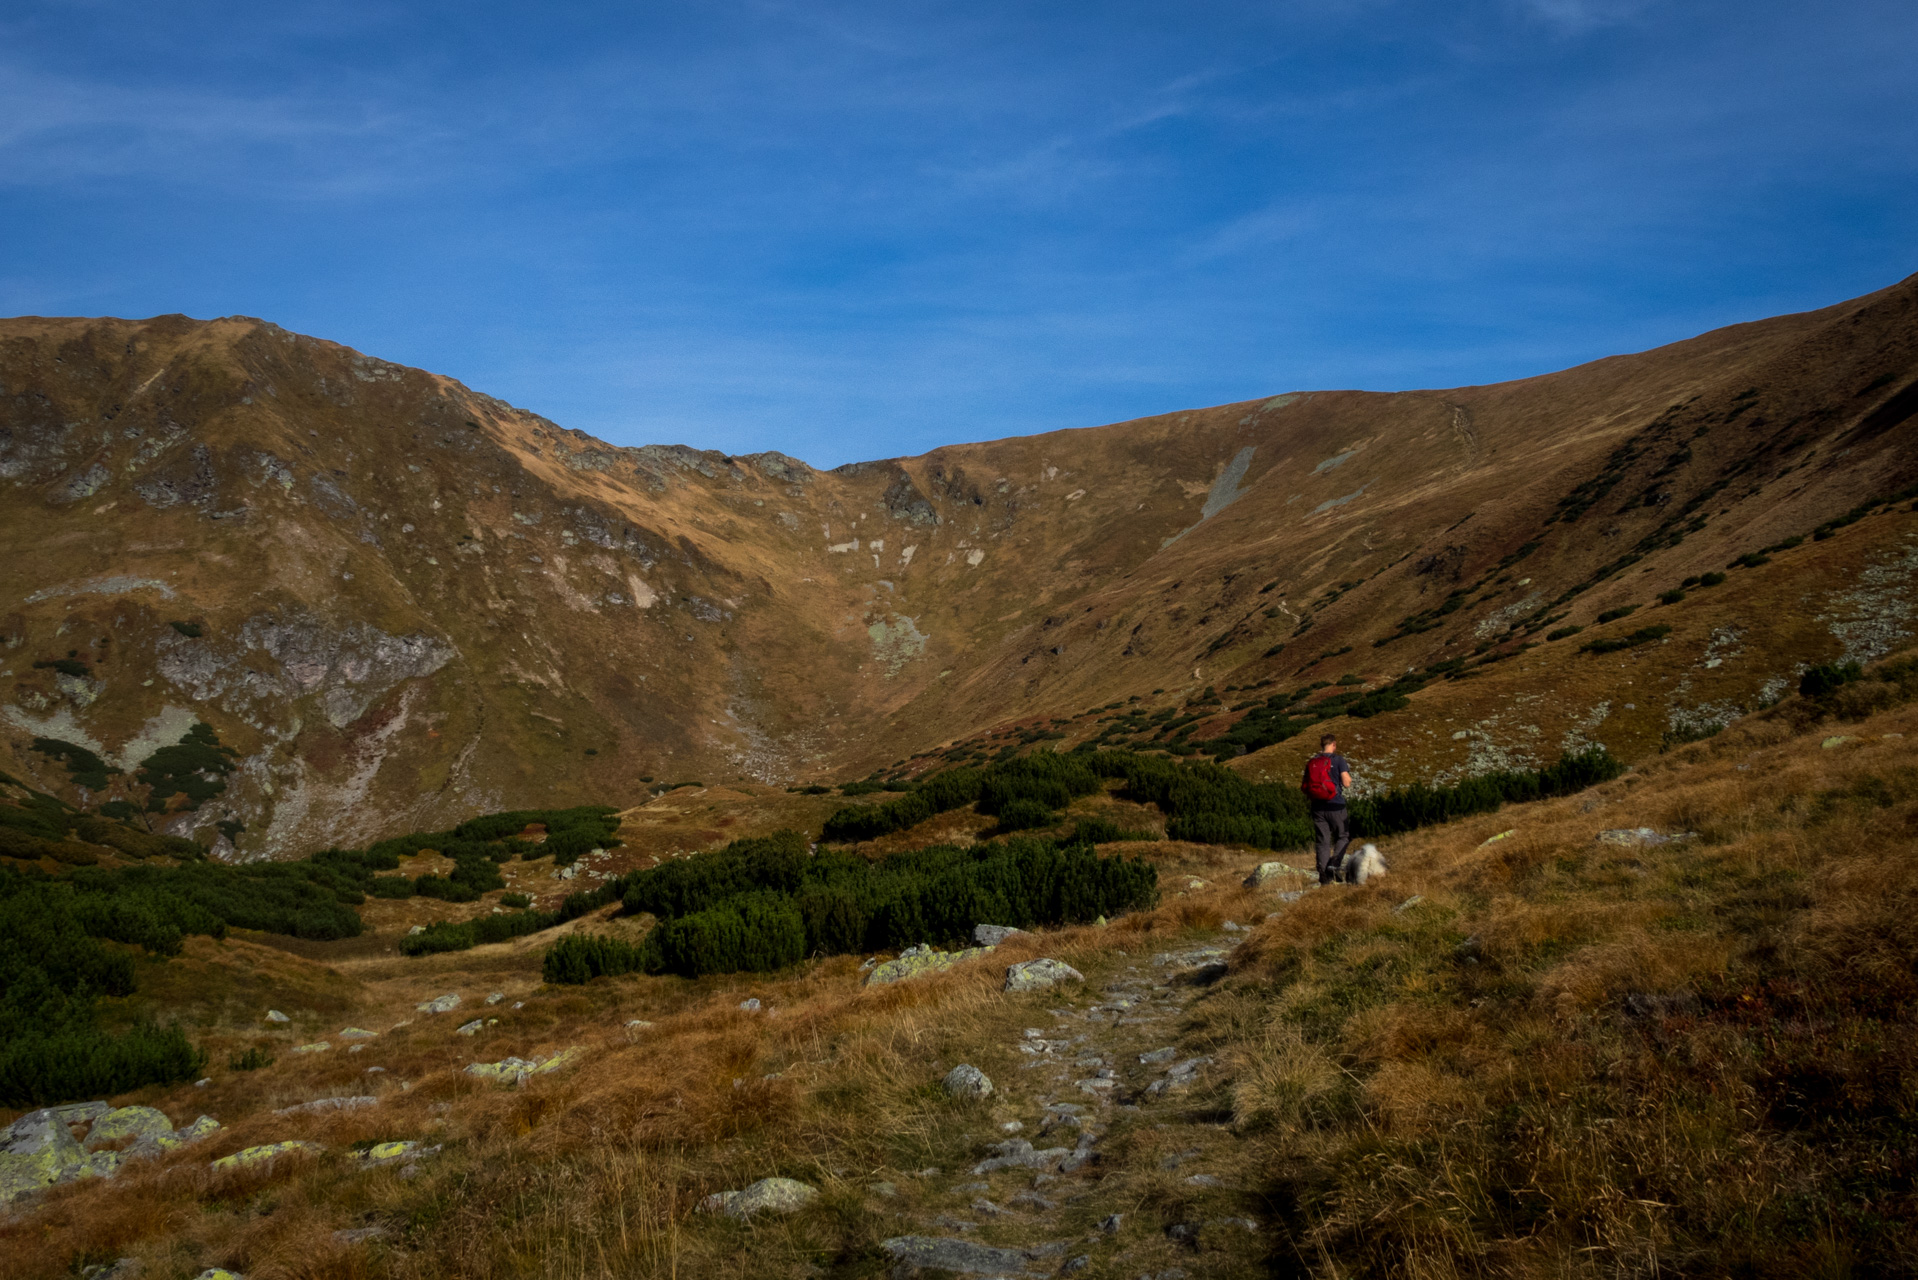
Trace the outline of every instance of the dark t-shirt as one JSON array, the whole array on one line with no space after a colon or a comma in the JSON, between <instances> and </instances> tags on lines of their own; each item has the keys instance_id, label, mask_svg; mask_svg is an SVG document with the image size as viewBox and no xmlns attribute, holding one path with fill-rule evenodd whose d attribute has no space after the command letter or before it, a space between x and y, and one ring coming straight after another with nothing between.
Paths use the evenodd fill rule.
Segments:
<instances>
[{"instance_id":1,"label":"dark t-shirt","mask_svg":"<svg viewBox=\"0 0 1918 1280\"><path fill-rule=\"evenodd\" d=\"M1345 790L1343 775L1351 770L1343 754L1333 753L1329 755L1331 780L1338 791L1337 799L1324 800L1310 799L1310 807L1314 810L1341 809L1346 807Z\"/></svg>"}]
</instances>

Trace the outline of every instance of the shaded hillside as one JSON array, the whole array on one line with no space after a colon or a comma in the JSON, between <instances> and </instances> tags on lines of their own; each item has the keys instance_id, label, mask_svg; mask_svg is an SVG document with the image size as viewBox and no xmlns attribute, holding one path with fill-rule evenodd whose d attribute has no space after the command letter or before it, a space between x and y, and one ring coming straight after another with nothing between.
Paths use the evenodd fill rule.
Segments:
<instances>
[{"instance_id":1,"label":"shaded hillside","mask_svg":"<svg viewBox=\"0 0 1918 1280\"><path fill-rule=\"evenodd\" d=\"M1909 629L1912 520L1899 508L1737 570L1726 566L1911 484L1918 282L1863 299L1515 383L1442 392L1302 394L817 472L777 453L735 458L676 447L614 448L441 378L243 318L0 321L0 473L12 497L0 519L5 768L76 799L153 798L137 766L203 722L230 764L162 797L165 827L263 857L449 823L482 810L622 798L680 780L786 782L884 767L1000 724L1087 738L1114 699L1194 718L1184 748L1220 735L1271 693L1348 676L1369 690L1463 657L1480 676L1438 681L1363 726L1375 782L1545 762L1587 740L1633 757L1758 705L1805 663L1879 656ZM1548 634L1635 605L1623 635L1652 623L1672 631L1615 656L1570 654L1600 632L1546 641ZM1649 616L1658 594L1719 571L1733 575ZM1283 744L1244 758L1254 773L1294 767ZM97 768L33 750L35 738L91 752Z\"/></svg>"}]
</instances>

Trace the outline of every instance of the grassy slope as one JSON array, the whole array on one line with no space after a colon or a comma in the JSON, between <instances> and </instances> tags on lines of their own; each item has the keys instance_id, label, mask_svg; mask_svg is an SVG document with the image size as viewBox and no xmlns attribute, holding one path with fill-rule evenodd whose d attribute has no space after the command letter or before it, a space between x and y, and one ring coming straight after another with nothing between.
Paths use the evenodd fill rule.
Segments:
<instances>
[{"instance_id":1,"label":"grassy slope","mask_svg":"<svg viewBox=\"0 0 1918 1280\"><path fill-rule=\"evenodd\" d=\"M987 963L896 988L862 990L851 957L761 978L615 980L572 991L537 990L537 950L509 944L408 969L386 958L359 964L357 998L311 976L262 977L244 942L193 948L203 1006L225 964L248 1002L306 992L288 1044L350 1021L388 1032L362 1054L288 1058L258 1073L214 1070L215 1085L142 1096L182 1122L205 1108L228 1124L213 1143L105 1183L67 1187L1 1229L0 1276L39 1276L132 1251L165 1277L224 1261L254 1276L881 1275L878 1239L923 1226L1002 1120L1034 1110L1009 1046L1051 1006L1085 1007L1133 957L1211 937L1220 919L1260 920L1224 980L1191 999L1176 1041L1215 1060L1169 1129L1116 1119L1097 1163L1046 1194L1068 1202L1053 1234L1123 1211L1122 1230L1087 1247L1097 1276L1179 1264L1194 1273L1606 1275L1657 1269L1692 1274L1902 1274L1910 1256L1913 832L1918 823L1917 709L1881 683L1847 691L1853 721L1820 721L1797 699L1587 794L1421 832L1392 845L1393 874L1380 884L1312 893L1293 905L1233 885L1252 855L1152 845L1172 870L1165 906L1114 925L1019 940ZM779 1172L820 1185L820 1205L792 1218L742 1228L692 1211L700 1195ZM471 1041L409 1008L424 993L495 989L527 1002ZM460 1073L464 1062L585 1044L585 1063L516 1091L489 1088ZM1003 962L1043 952L1070 960L1092 978L1088 992L1006 998L996 990ZM208 1157L286 1136L321 1140L330 1154L238 1178L210 1175ZM414 1180L354 1169L347 1145L395 1136L447 1144ZM1250 1215L1267 1225L1259 1235L1174 1248L1162 1228L1196 1213ZM935 1082L961 1059L986 1067L1003 1089L985 1109L946 1101ZM344 1117L275 1118L274 1106L371 1089L382 1106ZM1161 1168L1189 1133L1222 1186L1194 1191ZM1596 831L1625 826L1697 831L1698 839L1641 849L1595 843ZM341 1246L332 1231L384 1223L395 1247ZM228 1045L271 1038L218 1013ZM982 1240L1031 1240L1036 1229L987 1223ZM750 993L777 1013L738 1011Z\"/></svg>"}]
</instances>

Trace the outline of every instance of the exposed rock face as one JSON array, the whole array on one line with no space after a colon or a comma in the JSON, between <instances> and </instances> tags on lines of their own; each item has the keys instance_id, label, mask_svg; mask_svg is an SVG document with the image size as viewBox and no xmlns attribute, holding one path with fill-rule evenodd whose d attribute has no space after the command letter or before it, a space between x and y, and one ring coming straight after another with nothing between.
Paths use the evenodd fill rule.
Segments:
<instances>
[{"instance_id":1,"label":"exposed rock face","mask_svg":"<svg viewBox=\"0 0 1918 1280\"><path fill-rule=\"evenodd\" d=\"M403 681L433 675L457 655L450 645L427 635L393 636L362 622L335 629L311 617L283 619L261 614L245 621L233 646L178 635L159 638L156 665L159 673L196 702L221 699L227 710L243 715L259 702L273 708L313 695L329 723L340 729L359 719L373 702ZM268 675L257 668L253 653L263 653L279 665L278 675Z\"/></svg>"}]
</instances>

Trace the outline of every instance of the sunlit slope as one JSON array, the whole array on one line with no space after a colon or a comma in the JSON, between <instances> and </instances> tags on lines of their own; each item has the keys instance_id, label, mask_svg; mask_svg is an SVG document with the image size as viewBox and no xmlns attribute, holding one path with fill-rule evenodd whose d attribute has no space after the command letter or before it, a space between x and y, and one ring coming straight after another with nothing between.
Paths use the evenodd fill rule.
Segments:
<instances>
[{"instance_id":1,"label":"sunlit slope","mask_svg":"<svg viewBox=\"0 0 1918 1280\"><path fill-rule=\"evenodd\" d=\"M1367 679L1544 642L1544 616L1577 626L1816 526L1912 481L1913 283L1862 299L1515 383L1438 392L1301 394L817 472L780 454L735 458L674 447L614 448L441 378L242 318L0 321L0 470L14 498L0 514L7 661L0 693L7 770L73 796L71 779L28 745L36 736L81 744L126 771L203 718L240 762L220 800L169 820L181 834L240 821L240 852L275 856L515 804L634 798L653 780L784 782L879 767L996 724L1067 718L1116 698L1189 699L1211 686ZM1903 562L1891 522L1866 522L1671 607L1690 664L1738 687L1665 691L1618 748L1657 742L1675 705L1750 704L1781 671L1848 651L1824 616ZM1438 701L1481 689L1538 698L1581 724L1604 702L1616 729L1632 697L1545 648L1465 684L1444 684L1379 722L1406 770L1467 768L1467 747L1427 721ZM1726 625L1741 628L1740 655L1707 669L1703 648ZM1530 752L1550 759L1566 731L1526 716ZM1476 703L1449 714L1472 732L1492 711ZM1492 724L1489 745L1506 753L1526 743ZM1810 621L1773 644L1791 614ZM1414 761L1405 742L1438 743Z\"/></svg>"}]
</instances>

